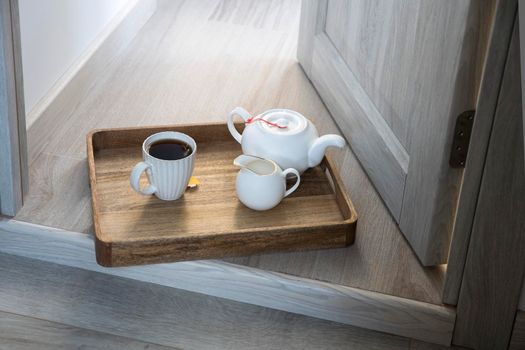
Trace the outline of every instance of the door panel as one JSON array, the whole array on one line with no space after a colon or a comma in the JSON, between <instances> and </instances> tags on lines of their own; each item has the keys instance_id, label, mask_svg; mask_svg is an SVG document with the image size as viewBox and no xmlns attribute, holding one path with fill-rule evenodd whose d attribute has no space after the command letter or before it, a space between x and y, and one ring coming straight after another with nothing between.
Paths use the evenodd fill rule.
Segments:
<instances>
[{"instance_id":1,"label":"door panel","mask_svg":"<svg viewBox=\"0 0 525 350\"><path fill-rule=\"evenodd\" d=\"M329 0L327 8L327 15L325 31L347 65L351 68L359 83L374 102L377 108L403 146L407 149L408 126L411 113L410 106L405 103L404 95L413 93L417 88L417 76L405 74L411 69L412 56L420 54L413 51L416 46L416 21L406 18L410 14L417 13L419 1L402 2L374 0Z\"/></svg>"},{"instance_id":2,"label":"door panel","mask_svg":"<svg viewBox=\"0 0 525 350\"><path fill-rule=\"evenodd\" d=\"M448 162L455 119L461 112L475 107L487 35L493 1L481 2L473 0L448 1L442 0L405 0L401 1L379 0L304 0L298 51L299 61L316 88L398 224L424 265L433 265L446 262L462 170L449 168Z\"/></svg>"},{"instance_id":3,"label":"door panel","mask_svg":"<svg viewBox=\"0 0 525 350\"><path fill-rule=\"evenodd\" d=\"M393 215L398 218L401 212L402 200L409 159L408 155L372 101L344 62L338 55L337 51L325 34L315 36L312 64L311 79L323 100L329 107L331 113L346 137L351 140L352 149L358 156L362 164Z\"/></svg>"}]
</instances>

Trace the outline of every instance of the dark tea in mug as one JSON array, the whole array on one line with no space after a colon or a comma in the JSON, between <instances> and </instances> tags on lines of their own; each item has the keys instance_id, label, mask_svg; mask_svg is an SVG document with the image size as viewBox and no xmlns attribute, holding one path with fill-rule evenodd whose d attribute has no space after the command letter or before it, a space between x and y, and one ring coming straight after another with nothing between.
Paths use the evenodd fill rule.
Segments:
<instances>
[{"instance_id":1,"label":"dark tea in mug","mask_svg":"<svg viewBox=\"0 0 525 350\"><path fill-rule=\"evenodd\" d=\"M193 151L190 145L180 140L170 139L166 139L157 141L151 144L147 152L152 156L158 159L167 160L178 160L187 157L192 154Z\"/></svg>"}]
</instances>

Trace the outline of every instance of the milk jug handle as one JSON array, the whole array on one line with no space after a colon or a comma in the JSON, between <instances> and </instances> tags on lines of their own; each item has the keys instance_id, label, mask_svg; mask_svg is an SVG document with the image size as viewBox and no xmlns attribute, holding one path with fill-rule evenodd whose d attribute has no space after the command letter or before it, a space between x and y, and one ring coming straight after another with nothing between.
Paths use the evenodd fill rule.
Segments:
<instances>
[{"instance_id":1,"label":"milk jug handle","mask_svg":"<svg viewBox=\"0 0 525 350\"><path fill-rule=\"evenodd\" d=\"M298 171L296 169L292 168L289 168L283 171L283 175L286 179L287 174L294 174L296 177L296 181L294 185L289 189L286 191L284 197L286 197L295 191L298 187L300 183L300 175Z\"/></svg>"}]
</instances>

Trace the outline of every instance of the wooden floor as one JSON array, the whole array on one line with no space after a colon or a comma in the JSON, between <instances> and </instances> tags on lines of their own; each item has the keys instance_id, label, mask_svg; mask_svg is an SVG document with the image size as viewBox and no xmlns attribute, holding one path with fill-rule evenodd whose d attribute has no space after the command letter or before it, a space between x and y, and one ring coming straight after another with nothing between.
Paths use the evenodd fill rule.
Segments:
<instances>
[{"instance_id":1,"label":"wooden floor","mask_svg":"<svg viewBox=\"0 0 525 350\"><path fill-rule=\"evenodd\" d=\"M196 295L192 297L200 301L187 304L194 307L196 303L214 305L197 311L204 313L213 311L219 306L223 312L222 317L226 317L232 328L239 325L240 317L234 316L234 322L231 316L224 313L241 310L245 321L255 322L257 318L264 329L260 332L255 331L248 334L233 331L233 340L226 344L220 344L225 339L216 335L223 331L217 328L207 340L212 344L203 345L204 334L193 334L193 338L185 337L184 342L188 345L183 347L165 346L130 338L49 321L0 311L0 350L33 350L80 349L100 350L121 349L137 350L142 349L156 350L183 349L304 349L419 350L445 350L450 348L377 332L296 315L269 309L247 307L245 311L242 306L235 306L209 297ZM175 328L173 332L175 340L183 330ZM196 320L188 319L191 324ZM252 320L245 318L253 316ZM205 328L210 326L204 323ZM261 314L264 320L260 320Z\"/></svg>"},{"instance_id":2,"label":"wooden floor","mask_svg":"<svg viewBox=\"0 0 525 350\"><path fill-rule=\"evenodd\" d=\"M49 321L0 311L0 350L32 350L81 349L100 350L123 349L134 350L205 349L311 349L414 350L444 350L449 348L409 339L319 320L268 309L248 309L243 314L253 318L252 323L257 318L264 317L261 326L266 327L260 332L252 332L248 335L238 332L234 334L234 338L223 348L219 342L224 339L215 335L217 339L215 344L213 335L209 336L211 344L203 345L203 334L193 334L195 338L183 340L189 345L185 347L164 346L152 343ZM200 303L221 304L221 301L212 300L204 296L194 296L201 299ZM227 305L222 305L223 312L240 311ZM232 321L228 316L228 322L237 327L240 320ZM176 328L173 331L175 340L181 330ZM204 314L212 308L198 310ZM283 326L282 330L277 326ZM191 324L195 321L190 319Z\"/></svg>"},{"instance_id":3,"label":"wooden floor","mask_svg":"<svg viewBox=\"0 0 525 350\"><path fill-rule=\"evenodd\" d=\"M30 191L26 203L15 219L85 233L93 233L87 170L85 136L92 128L216 121L225 121L228 112L236 106L242 106L256 114L270 108L284 107L296 110L313 120L321 133L338 132L335 124L296 60L300 0L247 1L159 1L158 10L133 41L121 54L107 63L105 73L98 77L81 102L72 109L56 113L46 113L29 129ZM440 304L445 267L422 268L351 151L346 149L332 152L359 215L355 245L347 248L294 253L261 255L226 260L235 263L433 303Z\"/></svg>"},{"instance_id":4,"label":"wooden floor","mask_svg":"<svg viewBox=\"0 0 525 350\"><path fill-rule=\"evenodd\" d=\"M154 284L137 281L6 254L0 255L0 349L12 350L31 349L244 349L306 349L443 350L447 348L397 336L376 332L341 324L184 291Z\"/></svg>"},{"instance_id":5,"label":"wooden floor","mask_svg":"<svg viewBox=\"0 0 525 350\"><path fill-rule=\"evenodd\" d=\"M273 332L269 335L267 331L248 339L238 339L245 344L238 346L234 346L230 343L226 349L335 349L378 350L444 350L449 348L395 336L330 323L319 325L312 319L296 320L294 315L284 313L280 315L271 315L272 311L263 309L262 313L269 313L268 317L281 318L276 323L293 323L286 327L284 332ZM185 348L159 345L152 343L66 325L39 319L8 313L0 312L0 350L33 350L80 349L101 350L122 349L137 350L202 349L198 335L194 340L188 341L190 345ZM317 327L315 334L318 335L318 329L326 332L320 337L303 337L302 333L306 334L311 331L313 327ZM253 347L245 347L246 343L253 343ZM218 347L208 346L209 349L221 349ZM258 313L254 312L254 317L258 317ZM242 337L242 333L235 334ZM267 327L275 327L268 324Z\"/></svg>"}]
</instances>

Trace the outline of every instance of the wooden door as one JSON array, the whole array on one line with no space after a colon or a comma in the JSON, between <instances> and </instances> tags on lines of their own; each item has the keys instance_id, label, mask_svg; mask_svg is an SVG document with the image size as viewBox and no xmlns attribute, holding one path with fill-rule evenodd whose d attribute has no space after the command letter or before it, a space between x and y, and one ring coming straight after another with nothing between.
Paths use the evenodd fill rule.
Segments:
<instances>
[{"instance_id":1,"label":"wooden door","mask_svg":"<svg viewBox=\"0 0 525 350\"><path fill-rule=\"evenodd\" d=\"M448 166L456 118L462 112L474 109L494 5L494 1L460 0L456 1L436 0L303 0L298 53L299 61L342 131L396 221L424 265L446 263L462 170Z\"/></svg>"}]
</instances>

